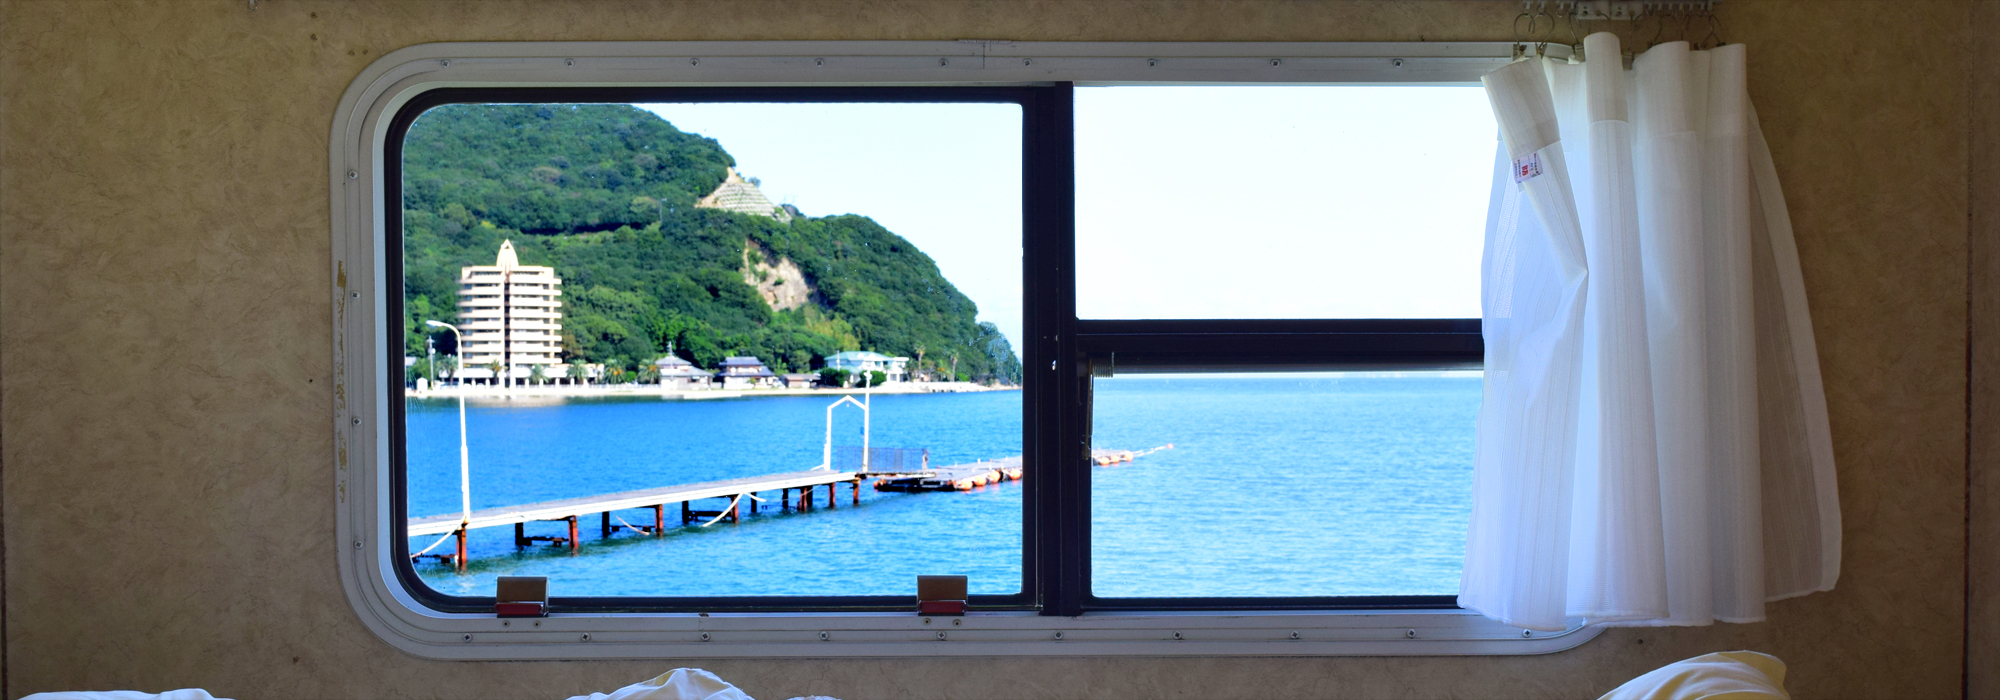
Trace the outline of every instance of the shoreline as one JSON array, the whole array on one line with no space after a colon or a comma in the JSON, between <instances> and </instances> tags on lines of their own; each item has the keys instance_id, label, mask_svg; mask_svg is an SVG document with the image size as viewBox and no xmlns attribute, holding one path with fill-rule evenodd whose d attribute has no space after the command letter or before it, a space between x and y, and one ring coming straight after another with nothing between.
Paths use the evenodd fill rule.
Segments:
<instances>
[{"instance_id":1,"label":"shoreline","mask_svg":"<svg viewBox=\"0 0 2000 700\"><path fill-rule=\"evenodd\" d=\"M459 387L446 386L422 391L405 389L405 398L450 398L462 396L469 399L548 398L645 397L676 400L707 400L785 396L898 395L907 394L968 393L998 391L1020 391L1020 386L989 386L968 382L899 382L880 387L820 388L797 389L783 388L736 390L708 389L668 389L653 385L624 384L618 385L528 385L509 388L478 385Z\"/></svg>"}]
</instances>

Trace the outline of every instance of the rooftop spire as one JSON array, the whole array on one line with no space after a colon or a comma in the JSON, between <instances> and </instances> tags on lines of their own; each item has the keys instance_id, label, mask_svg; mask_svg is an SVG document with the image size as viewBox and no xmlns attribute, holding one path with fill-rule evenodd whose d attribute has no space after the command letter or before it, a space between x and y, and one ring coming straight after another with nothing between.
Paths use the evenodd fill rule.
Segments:
<instances>
[{"instance_id":1,"label":"rooftop spire","mask_svg":"<svg viewBox=\"0 0 2000 700\"><path fill-rule=\"evenodd\" d=\"M504 241L499 250L496 261L496 265L504 270L511 270L519 267L519 263L517 254L509 239Z\"/></svg>"}]
</instances>

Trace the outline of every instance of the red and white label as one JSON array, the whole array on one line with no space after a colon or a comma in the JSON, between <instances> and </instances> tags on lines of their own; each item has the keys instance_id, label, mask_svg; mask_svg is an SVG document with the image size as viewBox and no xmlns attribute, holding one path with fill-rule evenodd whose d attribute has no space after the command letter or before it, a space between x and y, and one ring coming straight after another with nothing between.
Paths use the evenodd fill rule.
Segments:
<instances>
[{"instance_id":1,"label":"red and white label","mask_svg":"<svg viewBox=\"0 0 2000 700\"><path fill-rule=\"evenodd\" d=\"M1514 181L1519 183L1540 175L1543 171L1538 152L1513 160Z\"/></svg>"}]
</instances>

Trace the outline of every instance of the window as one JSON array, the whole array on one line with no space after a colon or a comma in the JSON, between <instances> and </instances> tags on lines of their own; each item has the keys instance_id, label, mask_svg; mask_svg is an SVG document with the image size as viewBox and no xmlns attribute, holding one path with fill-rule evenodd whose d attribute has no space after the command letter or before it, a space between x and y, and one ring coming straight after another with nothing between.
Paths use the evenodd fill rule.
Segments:
<instances>
[{"instance_id":1,"label":"window","mask_svg":"<svg viewBox=\"0 0 2000 700\"><path fill-rule=\"evenodd\" d=\"M334 138L343 581L362 618L399 648L441 658L548 658L675 655L1520 653L1568 648L1594 633L1526 634L1453 608L1457 551L1478 382L1477 253L1492 129L1437 121L1483 103L1474 90L1356 84L1463 83L1506 59L1505 46L965 44L436 45L394 53L359 78L342 107ZM874 222L777 196L757 174L757 153L816 151L825 173L931 200L950 233L925 239L885 207ZM556 615L532 622L492 618L490 580L501 573L550 574ZM974 615L949 622L913 615L910 576L919 573L971 573ZM846 394L791 383L903 383L938 374L1021 389L958 395ZM578 120L607 133L556 153L494 155L547 121ZM909 495L896 489L990 458L1004 483L967 493ZM968 309L898 324L886 302L938 305L940 285L967 291ZM473 393L463 440L481 446L480 479L461 478L457 396ZM869 279L830 268L886 259L876 243L915 263ZM443 344L462 366L441 375L432 354ZM887 160L841 167L841 147ZM862 445L854 436L853 402L868 410ZM946 365L930 343L957 348L957 366ZM460 531L472 567L456 571ZM926 292L883 285L930 279ZM1368 133L1321 133L1334 121Z\"/></svg>"}]
</instances>

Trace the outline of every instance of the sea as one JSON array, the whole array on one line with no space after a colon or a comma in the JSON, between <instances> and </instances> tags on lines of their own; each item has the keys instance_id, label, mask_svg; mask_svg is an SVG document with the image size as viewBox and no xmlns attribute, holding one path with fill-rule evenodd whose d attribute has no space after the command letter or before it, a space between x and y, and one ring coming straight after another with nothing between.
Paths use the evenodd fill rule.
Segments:
<instances>
[{"instance_id":1,"label":"sea","mask_svg":"<svg viewBox=\"0 0 2000 700\"><path fill-rule=\"evenodd\" d=\"M1090 467L1091 589L1099 597L1451 595L1457 591L1470 505L1473 429L1482 390L1477 372L1122 375L1094 380L1094 447L1144 453L1130 462ZM857 506L842 486L837 507L801 512L780 510L777 494L741 521L673 527L680 513L669 507L669 530L658 537L620 526L606 539L595 515L579 519L580 551L540 543L517 548L509 526L472 531L468 571L427 559L415 565L421 579L442 594L491 595L499 575L546 575L556 596L912 595L918 574L965 574L975 595L1022 591L1022 482L1003 482L963 492L888 493L864 487ZM468 399L465 411L472 507L476 509L809 469L821 464L832 394L691 400L657 397ZM1021 391L984 392L878 395L867 398L871 446L927 449L933 466L1022 455ZM458 401L446 398L409 398L407 408L409 513L416 517L460 511ZM835 446L861 445L862 412L844 405L832 411ZM651 509L614 512L614 525L651 525ZM528 523L529 535L564 535L564 522ZM411 552L432 546L437 536L411 538ZM714 511L726 503L718 498L695 507Z\"/></svg>"}]
</instances>

